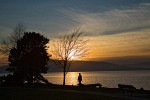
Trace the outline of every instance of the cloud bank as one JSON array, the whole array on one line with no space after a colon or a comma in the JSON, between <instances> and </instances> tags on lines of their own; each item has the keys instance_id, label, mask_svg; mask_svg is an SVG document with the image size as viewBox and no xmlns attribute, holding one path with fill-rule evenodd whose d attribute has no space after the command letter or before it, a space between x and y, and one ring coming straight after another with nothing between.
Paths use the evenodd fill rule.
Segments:
<instances>
[{"instance_id":1,"label":"cloud bank","mask_svg":"<svg viewBox=\"0 0 150 100\"><path fill-rule=\"evenodd\" d=\"M149 19L150 13L150 3L143 3L130 7L126 7L118 9L114 9L104 12L90 12L81 10L71 9L59 9L60 13L61 12L64 19L67 20L65 26L69 26L66 28L70 29L74 27L82 27L87 33L97 35L107 35L116 34L124 32L133 31L150 28L150 17Z\"/></svg>"}]
</instances>

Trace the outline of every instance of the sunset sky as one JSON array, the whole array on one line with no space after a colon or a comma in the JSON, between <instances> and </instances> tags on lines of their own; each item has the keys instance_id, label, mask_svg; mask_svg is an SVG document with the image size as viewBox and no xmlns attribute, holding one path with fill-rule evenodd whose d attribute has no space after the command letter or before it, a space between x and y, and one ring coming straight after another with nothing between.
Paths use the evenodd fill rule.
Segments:
<instances>
[{"instance_id":1,"label":"sunset sky","mask_svg":"<svg viewBox=\"0 0 150 100\"><path fill-rule=\"evenodd\" d=\"M98 61L101 60L114 61L118 62L122 60L125 61L150 61L150 0L0 0L0 40L1 40L9 36L15 26L19 23L23 23L26 27L27 31L33 31L38 32L49 38L52 40L63 34L76 28L79 28L85 32L86 36L89 40L89 44L90 52L88 56L83 60L94 60Z\"/></svg>"}]
</instances>

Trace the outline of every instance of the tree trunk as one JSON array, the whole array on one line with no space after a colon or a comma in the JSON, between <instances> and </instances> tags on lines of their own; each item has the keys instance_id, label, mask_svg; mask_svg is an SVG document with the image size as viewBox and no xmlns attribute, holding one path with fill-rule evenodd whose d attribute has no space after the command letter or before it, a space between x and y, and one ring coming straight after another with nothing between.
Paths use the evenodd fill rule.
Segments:
<instances>
[{"instance_id":1,"label":"tree trunk","mask_svg":"<svg viewBox=\"0 0 150 100\"><path fill-rule=\"evenodd\" d=\"M66 64L67 66L66 61L64 61L64 65L63 74L64 78L63 76L63 86L65 86L66 73Z\"/></svg>"},{"instance_id":2,"label":"tree trunk","mask_svg":"<svg viewBox=\"0 0 150 100\"><path fill-rule=\"evenodd\" d=\"M64 87L65 85L65 75L66 77L65 72L64 70L63 75L64 73L63 82Z\"/></svg>"}]
</instances>

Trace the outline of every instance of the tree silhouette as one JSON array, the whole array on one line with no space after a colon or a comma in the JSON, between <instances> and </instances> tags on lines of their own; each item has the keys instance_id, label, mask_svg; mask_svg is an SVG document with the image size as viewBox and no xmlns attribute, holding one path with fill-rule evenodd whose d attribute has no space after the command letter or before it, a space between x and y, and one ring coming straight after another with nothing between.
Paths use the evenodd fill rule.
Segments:
<instances>
[{"instance_id":1,"label":"tree silhouette","mask_svg":"<svg viewBox=\"0 0 150 100\"><path fill-rule=\"evenodd\" d=\"M48 59L49 61L49 56L47 52L47 48L48 48L46 45L49 41L50 40L44 37L38 33L32 32L25 32L23 37L19 40L17 42L17 46L11 49L10 52L8 61L10 62L9 64L9 68L8 66L7 71L12 72L15 79L20 80L20 83L26 82L31 84L36 82L38 83L43 82L48 83L48 81L42 77L41 73L46 73L48 69L48 68L44 66L46 66Z\"/></svg>"},{"instance_id":2,"label":"tree silhouette","mask_svg":"<svg viewBox=\"0 0 150 100\"><path fill-rule=\"evenodd\" d=\"M58 59L53 61L55 62L55 64L62 68L63 68L63 85L65 85L65 81L66 75L69 70L70 67L74 60L78 60L77 59L82 57L86 55L88 50L87 44L87 40L83 38L83 32L82 32L78 29L74 31L70 34L66 34L61 38L57 41L56 40L53 44L52 54L53 52L54 59Z\"/></svg>"}]
</instances>

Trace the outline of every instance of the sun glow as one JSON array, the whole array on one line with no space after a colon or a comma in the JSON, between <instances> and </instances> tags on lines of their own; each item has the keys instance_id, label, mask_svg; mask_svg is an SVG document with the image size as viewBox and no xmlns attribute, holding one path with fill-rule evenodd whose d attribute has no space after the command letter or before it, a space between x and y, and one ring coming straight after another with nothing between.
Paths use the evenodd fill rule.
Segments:
<instances>
[{"instance_id":1,"label":"sun glow","mask_svg":"<svg viewBox=\"0 0 150 100\"><path fill-rule=\"evenodd\" d=\"M81 52L80 52L77 50L73 49L71 50L67 53L65 53L64 49L62 52L63 58L68 57L68 60L80 60L81 58ZM60 58L56 58L58 57L54 54L53 53L52 49L50 47L48 50L49 54L51 54L53 59L55 59L62 60ZM52 45L53 44L49 43L48 46Z\"/></svg>"},{"instance_id":2,"label":"sun glow","mask_svg":"<svg viewBox=\"0 0 150 100\"><path fill-rule=\"evenodd\" d=\"M88 55L81 57L80 53L83 53L79 51L76 51L76 49L72 49L68 54L70 58L70 60L81 60L88 61L95 60L93 61L106 60L115 58L128 57L149 57L150 55L149 47L150 43L149 37L150 35L149 30L150 32L150 29L146 29L142 30L133 32L124 32L120 34L109 35L95 36L87 36L86 38L89 40L88 45L89 50ZM51 54L53 58L57 59L54 54L53 55L51 51L49 48L49 53ZM51 44L48 45L51 47ZM63 54L65 54L64 52Z\"/></svg>"},{"instance_id":3,"label":"sun glow","mask_svg":"<svg viewBox=\"0 0 150 100\"><path fill-rule=\"evenodd\" d=\"M71 59L69 60L78 60L76 59L80 58L80 53L76 50L71 50L68 57Z\"/></svg>"}]
</instances>

